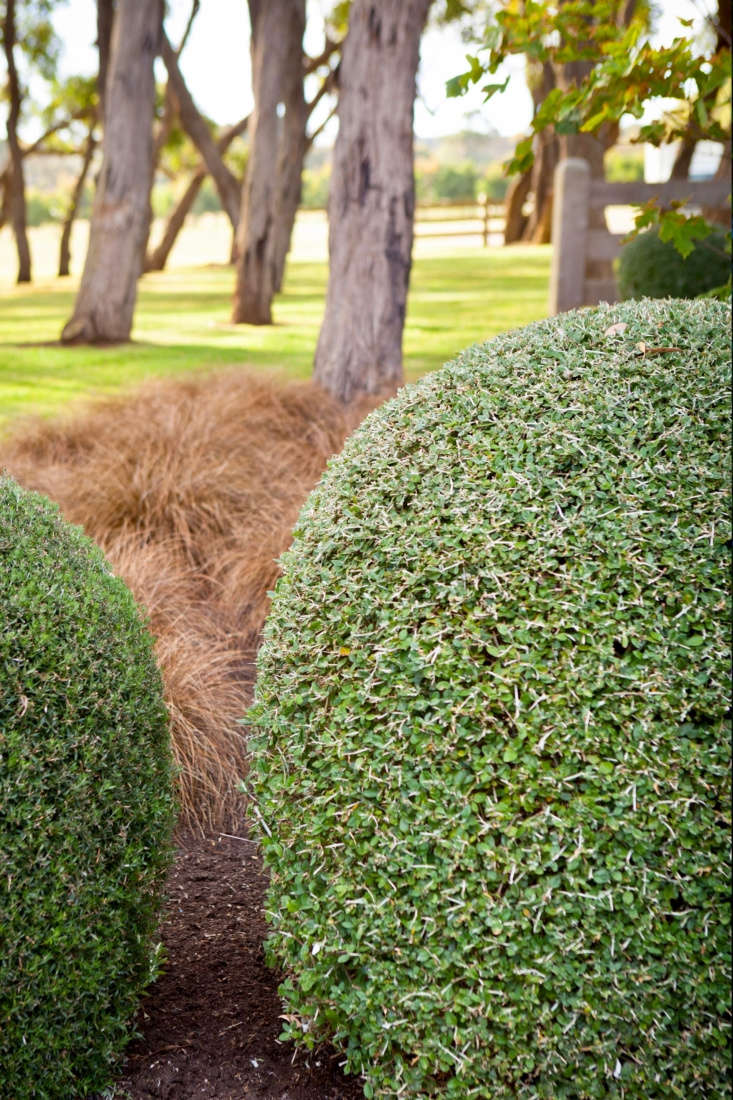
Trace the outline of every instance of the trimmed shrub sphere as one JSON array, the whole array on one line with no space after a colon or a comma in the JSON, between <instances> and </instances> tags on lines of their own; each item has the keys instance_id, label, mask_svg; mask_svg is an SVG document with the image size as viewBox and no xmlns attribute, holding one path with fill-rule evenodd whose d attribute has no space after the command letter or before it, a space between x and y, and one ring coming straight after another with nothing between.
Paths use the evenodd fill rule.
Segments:
<instances>
[{"instance_id":1,"label":"trimmed shrub sphere","mask_svg":"<svg viewBox=\"0 0 733 1100\"><path fill-rule=\"evenodd\" d=\"M652 229L640 234L623 247L619 256L617 274L619 293L623 299L648 297L659 298L694 298L726 283L731 273L731 259L724 233L717 228L706 238L695 241L692 252L684 259L671 242L662 241L657 230Z\"/></svg>"},{"instance_id":2,"label":"trimmed shrub sphere","mask_svg":"<svg viewBox=\"0 0 733 1100\"><path fill-rule=\"evenodd\" d=\"M129 1033L129 1024L141 991L155 973L155 944L161 878L168 863L174 807L167 720L151 639L126 586L113 576L100 552L79 530L65 523L48 500L0 477L0 959L0 1094L13 1100L70 1100L105 1086Z\"/></svg>"},{"instance_id":3,"label":"trimmed shrub sphere","mask_svg":"<svg viewBox=\"0 0 733 1100\"><path fill-rule=\"evenodd\" d=\"M283 971L286 1035L311 1044L330 1037L345 1053L348 1070L364 1073L368 1097L515 1098L681 1098L729 1096L729 841L730 819L729 648L730 312L721 302L641 302L565 313L473 347L372 414L331 465L301 512L259 655L252 790L270 875L268 957Z\"/></svg>"}]
</instances>

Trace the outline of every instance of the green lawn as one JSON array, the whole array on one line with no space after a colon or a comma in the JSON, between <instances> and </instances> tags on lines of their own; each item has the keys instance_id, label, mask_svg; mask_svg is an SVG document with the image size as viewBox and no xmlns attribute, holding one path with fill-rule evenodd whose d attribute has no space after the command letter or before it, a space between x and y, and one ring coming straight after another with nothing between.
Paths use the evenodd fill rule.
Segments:
<instances>
[{"instance_id":1,"label":"green lawn","mask_svg":"<svg viewBox=\"0 0 733 1100\"><path fill-rule=\"evenodd\" d=\"M235 326L228 323L234 275L229 267L215 266L181 269L146 275L141 281L132 343L108 348L62 347L55 342L64 323L71 314L77 281L47 279L33 287L11 287L0 290L0 427L14 417L31 411L49 415L67 408L72 400L102 392L111 392L151 376L235 364L280 371L291 377L309 377L323 311L327 272L327 264L300 259L289 263L284 293L275 302L273 326ZM505 249L459 248L415 259L404 342L405 369L408 381L439 367L465 346L546 315L550 256L550 248L516 246Z\"/></svg>"}]
</instances>

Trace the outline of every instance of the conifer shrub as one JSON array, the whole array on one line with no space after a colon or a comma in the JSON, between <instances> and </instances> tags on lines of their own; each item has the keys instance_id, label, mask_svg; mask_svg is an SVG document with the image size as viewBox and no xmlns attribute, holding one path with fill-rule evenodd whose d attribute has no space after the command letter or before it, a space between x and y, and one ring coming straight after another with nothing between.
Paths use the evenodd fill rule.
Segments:
<instances>
[{"instance_id":1,"label":"conifer shrub","mask_svg":"<svg viewBox=\"0 0 733 1100\"><path fill-rule=\"evenodd\" d=\"M287 1036L311 1046L328 1037L344 1050L348 1070L364 1075L366 1097L515 1098L685 1098L729 1095L729 832L730 828L729 649L729 310L718 302L643 301L565 313L473 347L369 416L328 469L302 510L277 588L259 659L250 780L265 858L270 870L268 959L281 970Z\"/></svg>"},{"instance_id":2,"label":"conifer shrub","mask_svg":"<svg viewBox=\"0 0 733 1100\"><path fill-rule=\"evenodd\" d=\"M174 810L167 716L149 634L127 587L111 573L100 551L76 528L66 524L45 497L21 490L10 478L0 477L0 956L0 1093L14 1100L69 1100L105 1086L129 1033L129 1024L142 990L155 973L158 949L154 942L162 876L168 863Z\"/></svg>"},{"instance_id":3,"label":"conifer shrub","mask_svg":"<svg viewBox=\"0 0 733 1100\"><path fill-rule=\"evenodd\" d=\"M684 259L672 242L661 240L657 229L650 229L638 235L623 246L618 260L617 279L620 297L624 299L648 297L657 298L693 298L725 284L731 274L731 259L724 232L716 228L706 238L694 241L693 250Z\"/></svg>"}]
</instances>

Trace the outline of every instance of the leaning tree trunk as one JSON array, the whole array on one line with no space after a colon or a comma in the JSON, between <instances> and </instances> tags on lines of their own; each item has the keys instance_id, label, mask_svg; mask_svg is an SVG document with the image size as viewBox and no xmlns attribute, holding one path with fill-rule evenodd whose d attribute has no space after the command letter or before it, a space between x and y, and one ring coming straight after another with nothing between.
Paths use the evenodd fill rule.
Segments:
<instances>
[{"instance_id":1,"label":"leaning tree trunk","mask_svg":"<svg viewBox=\"0 0 733 1100\"><path fill-rule=\"evenodd\" d=\"M235 230L239 219L240 197L240 183L224 163L205 119L201 116L191 95L179 67L176 52L163 32L162 39L161 54L167 70L170 84L178 104L179 114L182 125L202 156L216 186L223 207Z\"/></svg>"},{"instance_id":2,"label":"leaning tree trunk","mask_svg":"<svg viewBox=\"0 0 733 1100\"><path fill-rule=\"evenodd\" d=\"M293 204L293 217L298 204L303 154L296 158L292 170L287 166L287 151L283 157L278 151L287 147L283 136L301 125L304 151L305 111L302 88L303 62L302 40L305 24L305 0L250 0L252 69L254 100L249 155L236 248L237 275L232 317L233 323L271 324L271 306L284 263L282 236L275 231L281 211ZM278 118L278 107L283 102L291 118Z\"/></svg>"},{"instance_id":3,"label":"leaning tree trunk","mask_svg":"<svg viewBox=\"0 0 733 1100\"><path fill-rule=\"evenodd\" d=\"M93 123L86 140L81 169L75 184L66 216L63 225L59 253L59 264L58 273L59 277L69 276L71 255L70 248L70 243L73 226L76 219L86 180L97 143L93 133L94 125Z\"/></svg>"},{"instance_id":4,"label":"leaning tree trunk","mask_svg":"<svg viewBox=\"0 0 733 1100\"><path fill-rule=\"evenodd\" d=\"M93 207L88 252L73 315L62 332L61 341L92 343L129 339L150 214L149 201L151 169L154 92L153 62L157 53L162 21L162 3L119 0L114 23L105 100L106 104L102 165Z\"/></svg>"},{"instance_id":5,"label":"leaning tree trunk","mask_svg":"<svg viewBox=\"0 0 733 1100\"><path fill-rule=\"evenodd\" d=\"M5 17L3 25L3 42L7 68L9 107L7 122L7 133L10 162L7 180L9 216L15 237L18 260L17 283L31 282L31 258L27 235L26 206L23 158L17 134L21 103L21 93L14 55L16 39L15 0L7 0L5 7Z\"/></svg>"},{"instance_id":6,"label":"leaning tree trunk","mask_svg":"<svg viewBox=\"0 0 733 1100\"><path fill-rule=\"evenodd\" d=\"M168 218L160 242L146 255L144 271L159 271L164 269L171 251L208 173L206 165L202 163L195 171L182 195ZM238 123L230 127L221 135L216 144L219 152L222 156L234 139L246 130L249 119L248 115Z\"/></svg>"},{"instance_id":7,"label":"leaning tree trunk","mask_svg":"<svg viewBox=\"0 0 733 1100\"><path fill-rule=\"evenodd\" d=\"M315 357L314 379L345 404L361 394L393 391L403 382L402 343L411 261L414 215L413 112L420 39L431 0L354 0L342 56L338 135L334 151L329 204L329 245L330 267L326 308Z\"/></svg>"}]
</instances>

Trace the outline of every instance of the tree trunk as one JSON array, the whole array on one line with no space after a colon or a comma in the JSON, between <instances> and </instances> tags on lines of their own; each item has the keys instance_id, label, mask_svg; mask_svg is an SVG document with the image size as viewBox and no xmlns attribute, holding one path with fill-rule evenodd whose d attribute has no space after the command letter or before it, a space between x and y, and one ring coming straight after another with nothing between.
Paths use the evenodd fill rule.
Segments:
<instances>
[{"instance_id":1,"label":"tree trunk","mask_svg":"<svg viewBox=\"0 0 733 1100\"><path fill-rule=\"evenodd\" d=\"M25 185L22 154L17 134L21 103L21 93L14 55L16 39L15 0L6 0L3 28L3 41L6 60L9 107L7 122L7 133L10 162L7 180L9 215L15 237L18 260L17 283L31 282L31 258L27 235Z\"/></svg>"},{"instance_id":2,"label":"tree trunk","mask_svg":"<svg viewBox=\"0 0 733 1100\"><path fill-rule=\"evenodd\" d=\"M532 180L532 173L531 169L513 179L508 189L505 201L505 215L504 244L507 245L521 240L528 218L522 211L529 194Z\"/></svg>"},{"instance_id":3,"label":"tree trunk","mask_svg":"<svg viewBox=\"0 0 733 1100\"><path fill-rule=\"evenodd\" d=\"M692 161L699 139L695 132L698 123L695 115L694 104L690 104L690 132L682 140L677 151L670 174L671 179L688 179ZM719 0L717 7L717 19L712 23L716 34L715 52L731 47L731 6L729 0ZM701 101L709 113L716 108L717 89ZM728 169L730 166L730 153L728 149L727 157ZM724 216L723 225L729 219ZM717 174L716 178L725 178Z\"/></svg>"},{"instance_id":4,"label":"tree trunk","mask_svg":"<svg viewBox=\"0 0 733 1100\"><path fill-rule=\"evenodd\" d=\"M154 132L152 160L151 186L154 186L155 179L164 149L170 138L179 115L179 108L177 99L169 78L166 84L162 114L160 121ZM188 21L181 40L175 53L176 59L179 60L189 36L200 6L200 0L193 0ZM148 271L147 260L152 219L152 213L148 227L148 233L143 251L145 258L144 271Z\"/></svg>"},{"instance_id":5,"label":"tree trunk","mask_svg":"<svg viewBox=\"0 0 733 1100\"><path fill-rule=\"evenodd\" d=\"M671 179L685 180L689 178L689 172L692 160L697 144L696 138L687 136L682 140L677 150L670 174Z\"/></svg>"},{"instance_id":6,"label":"tree trunk","mask_svg":"<svg viewBox=\"0 0 733 1100\"><path fill-rule=\"evenodd\" d=\"M88 252L73 315L62 332L61 341L92 343L129 340L149 218L154 92L153 62L157 53L162 23L162 2L141 3L137 0L118 0L113 30L106 93L106 115L103 142L103 160L92 214Z\"/></svg>"},{"instance_id":7,"label":"tree trunk","mask_svg":"<svg viewBox=\"0 0 733 1100\"><path fill-rule=\"evenodd\" d=\"M303 59L302 40L305 24L305 0L250 0L252 69L255 106L253 112L249 156L236 249L237 275L232 317L234 323L270 324L272 320L271 306L283 269L293 221L299 200L305 141L306 114L303 93ZM286 232L278 222L289 215L291 220Z\"/></svg>"},{"instance_id":8,"label":"tree trunk","mask_svg":"<svg viewBox=\"0 0 733 1100\"><path fill-rule=\"evenodd\" d=\"M706 220L730 229L731 211L729 201L721 206L707 206L702 208L702 215ZM731 141L727 140L724 144L720 160L713 178L719 180L727 180L729 187L731 183Z\"/></svg>"},{"instance_id":9,"label":"tree trunk","mask_svg":"<svg viewBox=\"0 0 733 1100\"><path fill-rule=\"evenodd\" d=\"M561 136L559 140L561 159L579 157L588 163L592 179L603 180L605 173L604 158L607 151L617 141L619 128L618 123L602 125L596 133L579 132ZM589 75L593 68L593 63L589 61L566 62L559 68L558 83L561 88L566 89L573 84L579 85ZM595 278L609 280L613 278L613 266L610 260L587 261L585 274L587 278ZM593 229L607 229L604 208L592 207L589 212L588 228ZM626 6L624 18L630 18L633 11L633 3Z\"/></svg>"},{"instance_id":10,"label":"tree trunk","mask_svg":"<svg viewBox=\"0 0 733 1100\"><path fill-rule=\"evenodd\" d=\"M177 238L193 205L207 173L206 164L201 164L191 178L187 187L177 204L169 216L161 241L146 257L144 271L163 270ZM218 151L223 155L234 139L246 130L250 116L225 130L217 142Z\"/></svg>"},{"instance_id":11,"label":"tree trunk","mask_svg":"<svg viewBox=\"0 0 733 1100\"><path fill-rule=\"evenodd\" d=\"M329 245L330 267L326 308L315 357L314 379L345 404L363 394L393 391L403 382L402 347L414 225L413 111L420 39L431 0L354 0L343 50L338 135L334 151L329 208Z\"/></svg>"},{"instance_id":12,"label":"tree trunk","mask_svg":"<svg viewBox=\"0 0 733 1100\"><path fill-rule=\"evenodd\" d=\"M115 0L97 0L97 32L98 70L97 83L99 99L99 110L100 122L104 117L106 87L110 53L112 30L114 21L115 5Z\"/></svg>"},{"instance_id":13,"label":"tree trunk","mask_svg":"<svg viewBox=\"0 0 733 1100\"><path fill-rule=\"evenodd\" d=\"M522 235L523 240L536 244L550 243L553 199L554 173L558 160L559 144L554 129L536 135L535 148L535 157L531 172L531 188L534 198L533 207Z\"/></svg>"},{"instance_id":14,"label":"tree trunk","mask_svg":"<svg viewBox=\"0 0 733 1100\"><path fill-rule=\"evenodd\" d=\"M93 136L93 124L88 135L83 156L82 166L73 191L63 226L60 244L58 277L68 276L70 271L70 244L71 234L83 193L86 180L97 143Z\"/></svg>"},{"instance_id":15,"label":"tree trunk","mask_svg":"<svg viewBox=\"0 0 733 1100\"><path fill-rule=\"evenodd\" d=\"M208 125L199 112L189 92L177 62L176 54L164 33L162 37L161 55L166 66L170 83L174 94L178 102L181 123L201 154L214 181L224 209L234 228L238 225L240 202L240 183L224 163L218 151Z\"/></svg>"},{"instance_id":16,"label":"tree trunk","mask_svg":"<svg viewBox=\"0 0 733 1100\"><path fill-rule=\"evenodd\" d=\"M288 75L289 79L283 95L285 111L281 124L280 143L277 168L278 201L276 207L273 228L273 241L274 291L279 292L282 287L286 259L289 252L294 222L301 199L303 166L308 144L306 133L309 112L305 101L302 70L302 31L297 45L301 55L300 64L292 66Z\"/></svg>"},{"instance_id":17,"label":"tree trunk","mask_svg":"<svg viewBox=\"0 0 733 1100\"><path fill-rule=\"evenodd\" d=\"M522 240L534 243L550 243L551 233L554 171L559 159L559 145L556 131L552 128L535 135L534 142L534 160L531 170L530 191L533 197L532 210L525 223L522 234ZM528 83L533 101L533 114L537 113L545 99L557 85L557 72L552 64L546 61L542 63L528 63Z\"/></svg>"},{"instance_id":18,"label":"tree trunk","mask_svg":"<svg viewBox=\"0 0 733 1100\"><path fill-rule=\"evenodd\" d=\"M10 166L7 162L0 173L0 230L5 225L9 217L10 201Z\"/></svg>"}]
</instances>

